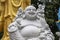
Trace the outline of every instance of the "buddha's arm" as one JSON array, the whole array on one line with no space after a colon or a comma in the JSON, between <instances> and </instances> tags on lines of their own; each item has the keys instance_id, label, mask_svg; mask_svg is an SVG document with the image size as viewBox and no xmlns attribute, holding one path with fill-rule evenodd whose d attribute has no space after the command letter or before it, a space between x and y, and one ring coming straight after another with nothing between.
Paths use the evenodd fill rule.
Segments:
<instances>
[{"instance_id":1,"label":"buddha's arm","mask_svg":"<svg viewBox=\"0 0 60 40\"><path fill-rule=\"evenodd\" d=\"M8 28L8 31L10 35L10 39L13 40L25 40L20 33L17 26L17 22L14 22L10 24Z\"/></svg>"}]
</instances>

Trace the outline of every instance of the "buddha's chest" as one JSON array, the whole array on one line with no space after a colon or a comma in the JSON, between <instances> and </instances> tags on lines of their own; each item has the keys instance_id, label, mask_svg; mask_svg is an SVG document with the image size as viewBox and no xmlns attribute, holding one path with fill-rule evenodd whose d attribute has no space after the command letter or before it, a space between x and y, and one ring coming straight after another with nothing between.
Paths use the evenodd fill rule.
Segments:
<instances>
[{"instance_id":1,"label":"buddha's chest","mask_svg":"<svg viewBox=\"0 0 60 40\"><path fill-rule=\"evenodd\" d=\"M22 26L34 25L33 26L41 27L41 23L37 21L33 21L27 20L23 20L20 22L22 28Z\"/></svg>"}]
</instances>

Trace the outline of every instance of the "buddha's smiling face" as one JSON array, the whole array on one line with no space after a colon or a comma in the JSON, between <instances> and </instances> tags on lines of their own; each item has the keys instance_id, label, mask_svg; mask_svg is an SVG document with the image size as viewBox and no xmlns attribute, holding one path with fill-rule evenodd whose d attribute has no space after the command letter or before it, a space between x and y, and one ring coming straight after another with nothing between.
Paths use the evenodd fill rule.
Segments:
<instances>
[{"instance_id":1,"label":"buddha's smiling face","mask_svg":"<svg viewBox=\"0 0 60 40\"><path fill-rule=\"evenodd\" d=\"M28 6L25 11L26 16L30 18L34 18L37 14L36 12L36 8L33 6Z\"/></svg>"}]
</instances>

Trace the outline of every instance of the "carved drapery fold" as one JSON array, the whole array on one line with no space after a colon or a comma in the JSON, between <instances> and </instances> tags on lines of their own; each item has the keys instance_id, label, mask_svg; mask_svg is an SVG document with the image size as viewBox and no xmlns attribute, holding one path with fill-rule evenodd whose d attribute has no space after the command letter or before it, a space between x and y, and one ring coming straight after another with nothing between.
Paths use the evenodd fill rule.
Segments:
<instances>
[{"instance_id":1,"label":"carved drapery fold","mask_svg":"<svg viewBox=\"0 0 60 40\"><path fill-rule=\"evenodd\" d=\"M4 12L5 8L5 3L4 5L5 1L6 0L0 0L0 32L4 31L3 30L4 20L4 14L5 10Z\"/></svg>"}]
</instances>

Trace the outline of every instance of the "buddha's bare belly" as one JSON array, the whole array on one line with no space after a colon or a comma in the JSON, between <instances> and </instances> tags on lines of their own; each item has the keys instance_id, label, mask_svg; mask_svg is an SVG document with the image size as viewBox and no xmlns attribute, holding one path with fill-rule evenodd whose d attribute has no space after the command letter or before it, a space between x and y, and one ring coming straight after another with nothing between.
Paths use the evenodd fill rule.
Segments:
<instances>
[{"instance_id":1,"label":"buddha's bare belly","mask_svg":"<svg viewBox=\"0 0 60 40\"><path fill-rule=\"evenodd\" d=\"M39 28L35 26L28 26L24 27L21 31L22 36L27 37L35 37L39 36L40 32Z\"/></svg>"}]
</instances>

